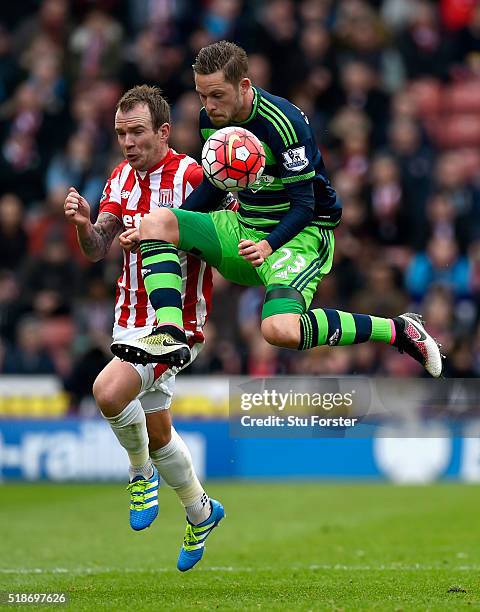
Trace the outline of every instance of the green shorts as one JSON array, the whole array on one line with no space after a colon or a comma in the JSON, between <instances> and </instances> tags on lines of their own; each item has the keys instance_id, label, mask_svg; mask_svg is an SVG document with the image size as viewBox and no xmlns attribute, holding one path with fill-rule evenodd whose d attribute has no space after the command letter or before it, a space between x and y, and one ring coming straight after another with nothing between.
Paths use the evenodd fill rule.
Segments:
<instances>
[{"instance_id":1,"label":"green shorts","mask_svg":"<svg viewBox=\"0 0 480 612\"><path fill-rule=\"evenodd\" d=\"M179 248L198 256L214 267L227 279L237 284L249 286L266 286L267 292L262 318L283 312L303 313L309 307L318 284L332 267L334 244L333 230L310 225L282 247L270 255L262 265L256 268L238 254L238 244L243 239L258 242L267 237L267 233L244 226L240 223L235 212L222 210L209 213L192 212L179 209L171 209L177 218L179 226Z\"/></svg>"}]
</instances>

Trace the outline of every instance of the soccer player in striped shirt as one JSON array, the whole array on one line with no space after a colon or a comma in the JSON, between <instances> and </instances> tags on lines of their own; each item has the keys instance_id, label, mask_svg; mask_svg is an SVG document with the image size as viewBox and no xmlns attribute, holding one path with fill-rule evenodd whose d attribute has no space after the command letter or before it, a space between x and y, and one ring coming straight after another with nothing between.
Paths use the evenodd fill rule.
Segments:
<instances>
[{"instance_id":1,"label":"soccer player in striped shirt","mask_svg":"<svg viewBox=\"0 0 480 612\"><path fill-rule=\"evenodd\" d=\"M77 228L79 244L86 257L94 262L104 258L117 234L125 253L123 271L117 283L113 339L127 341L150 335L156 323L155 311L148 300L143 280L142 260L138 248L138 228L142 218L161 207L180 208L185 199L202 181L203 171L193 159L170 148L168 142L170 130L170 109L158 88L142 85L130 90L118 101L114 127L125 159L115 168L105 186L96 223L91 224L89 203L72 187L65 200L65 215ZM224 516L223 506L217 501L209 498L196 476L189 450L173 427L169 408L174 390L176 373L181 369L159 364L132 365L115 357L98 376L93 387L96 403L130 458L130 524L133 529L140 530L149 526L158 514L158 475L174 489L186 510L187 527L177 566L182 571L189 569L203 556L205 538ZM170 267L175 289L181 293L182 323L191 358L195 358L204 343L203 329L211 302L212 280L211 268L203 261L192 255L180 252L179 257ZM149 254L145 253L143 263L148 262Z\"/></svg>"},{"instance_id":2,"label":"soccer player in striped shirt","mask_svg":"<svg viewBox=\"0 0 480 612\"><path fill-rule=\"evenodd\" d=\"M325 167L312 130L304 113L288 101L254 86L248 77L248 59L244 50L231 42L221 41L201 49L193 66L197 91L204 106L200 112L200 134L204 142L217 128L240 125L254 133L262 143L266 154L266 169L258 183L238 194L240 209L237 215L224 211L214 211L223 192L206 181L189 196L181 209L165 209L156 211L142 224L140 233L142 253L158 252L157 257L150 257L145 280L149 298L157 313L158 327L149 337L128 343L116 342L112 347L113 352L128 359L148 359L155 362L174 363L188 358L189 350L184 334L179 291L175 290L175 280L168 272L172 263L177 261L176 248L197 253L229 280L244 285L264 285L266 289L261 328L264 338L273 345L292 349L305 350L321 345L348 345L372 340L390 344L414 358L434 377L441 376L442 362L438 344L426 331L419 315L407 313L390 319L323 308L310 309L310 305L318 284L332 267L334 244L333 231L341 218L341 206L326 175Z\"/></svg>"}]
</instances>

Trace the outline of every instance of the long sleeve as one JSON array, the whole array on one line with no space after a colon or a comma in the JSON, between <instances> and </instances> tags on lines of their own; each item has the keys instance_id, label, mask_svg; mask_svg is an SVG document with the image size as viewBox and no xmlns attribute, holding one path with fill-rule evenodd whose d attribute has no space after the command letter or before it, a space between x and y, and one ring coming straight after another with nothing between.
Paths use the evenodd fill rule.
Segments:
<instances>
[{"instance_id":1,"label":"long sleeve","mask_svg":"<svg viewBox=\"0 0 480 612\"><path fill-rule=\"evenodd\" d=\"M288 185L288 190L291 205L290 209L276 227L266 238L270 245L273 251L275 251L285 244L306 227L312 221L314 214L314 202L313 183L308 183Z\"/></svg>"}]
</instances>

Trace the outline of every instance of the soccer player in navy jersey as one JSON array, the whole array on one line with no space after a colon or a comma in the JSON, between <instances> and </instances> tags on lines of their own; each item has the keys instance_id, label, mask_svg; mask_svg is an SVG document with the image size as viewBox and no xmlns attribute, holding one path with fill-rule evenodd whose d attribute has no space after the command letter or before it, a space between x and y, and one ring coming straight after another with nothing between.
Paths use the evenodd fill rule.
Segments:
<instances>
[{"instance_id":1,"label":"soccer player in navy jersey","mask_svg":"<svg viewBox=\"0 0 480 612\"><path fill-rule=\"evenodd\" d=\"M183 330L180 292L178 288L178 249L195 254L217 269L228 280L247 286L264 285L266 289L261 328L264 338L273 345L292 349L305 350L321 345L348 345L372 340L390 344L414 358L434 377L441 376L442 360L437 342L425 331L420 315L406 313L390 319L323 308L310 309L310 305L318 284L331 269L334 249L334 229L341 219L341 206L327 177L324 164L312 129L305 114L289 101L254 86L248 77L248 59L245 51L232 42L220 41L201 49L193 66L196 89L203 105L199 121L202 143L217 129L228 126L242 126L255 134L262 143L266 154L266 169L258 183L238 193L239 213L215 210L224 193L206 180L187 198L183 208L158 210L143 220L140 229L145 285L159 323L150 336L131 342L114 342L112 351L126 360L180 364L188 360L190 353Z\"/></svg>"}]
</instances>

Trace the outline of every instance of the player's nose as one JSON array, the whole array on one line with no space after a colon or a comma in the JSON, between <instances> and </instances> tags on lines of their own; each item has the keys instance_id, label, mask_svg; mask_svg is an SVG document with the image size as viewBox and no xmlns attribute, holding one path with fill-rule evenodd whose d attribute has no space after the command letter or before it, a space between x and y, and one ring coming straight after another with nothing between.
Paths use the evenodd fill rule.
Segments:
<instances>
[{"instance_id":1,"label":"player's nose","mask_svg":"<svg viewBox=\"0 0 480 612\"><path fill-rule=\"evenodd\" d=\"M125 145L127 148L131 148L135 143L134 144L134 139L132 135L127 134L125 138Z\"/></svg>"},{"instance_id":2,"label":"player's nose","mask_svg":"<svg viewBox=\"0 0 480 612\"><path fill-rule=\"evenodd\" d=\"M206 111L209 115L211 112L216 110L216 106L214 103L207 101L205 106L206 110Z\"/></svg>"}]
</instances>

